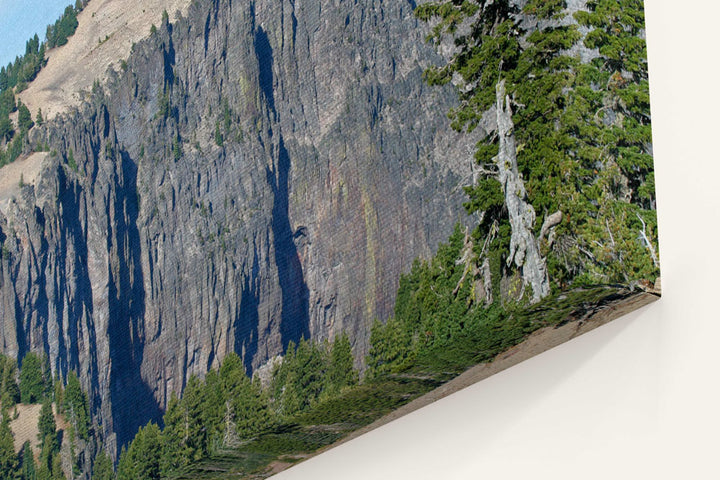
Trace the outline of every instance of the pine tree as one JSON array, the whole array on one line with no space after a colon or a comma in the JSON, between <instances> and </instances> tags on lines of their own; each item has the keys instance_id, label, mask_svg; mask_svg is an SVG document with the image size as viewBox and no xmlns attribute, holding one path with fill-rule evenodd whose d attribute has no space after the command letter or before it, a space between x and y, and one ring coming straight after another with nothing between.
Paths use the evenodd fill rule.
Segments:
<instances>
[{"instance_id":1,"label":"pine tree","mask_svg":"<svg viewBox=\"0 0 720 480\"><path fill-rule=\"evenodd\" d=\"M324 378L327 367L327 363L322 351L310 341L302 338L296 348L293 342L289 342L284 360L274 374L273 396L278 404L278 412L282 416L289 417L307 408L316 402L324 389Z\"/></svg>"},{"instance_id":2,"label":"pine tree","mask_svg":"<svg viewBox=\"0 0 720 480\"><path fill-rule=\"evenodd\" d=\"M42 405L38 422L38 438L42 443L47 436L55 437L56 431L56 424L53 413L52 406L49 399L46 399Z\"/></svg>"},{"instance_id":3,"label":"pine tree","mask_svg":"<svg viewBox=\"0 0 720 480\"><path fill-rule=\"evenodd\" d=\"M20 372L20 383L21 401L24 403L37 403L42 399L45 388L43 382L42 362L39 356L33 352L28 352L23 359Z\"/></svg>"},{"instance_id":4,"label":"pine tree","mask_svg":"<svg viewBox=\"0 0 720 480\"><path fill-rule=\"evenodd\" d=\"M20 103L18 107L18 125L21 131L28 131L34 124L32 120L30 112L28 108L24 104Z\"/></svg>"},{"instance_id":5,"label":"pine tree","mask_svg":"<svg viewBox=\"0 0 720 480\"><path fill-rule=\"evenodd\" d=\"M95 480L115 480L115 475L112 462L109 455L103 450L101 450L96 457L93 467L92 478Z\"/></svg>"},{"instance_id":6,"label":"pine tree","mask_svg":"<svg viewBox=\"0 0 720 480\"><path fill-rule=\"evenodd\" d=\"M0 114L7 115L15 111L17 108L15 96L12 88L8 88L0 92Z\"/></svg>"},{"instance_id":7,"label":"pine tree","mask_svg":"<svg viewBox=\"0 0 720 480\"><path fill-rule=\"evenodd\" d=\"M13 128L12 122L10 120L8 116L2 116L0 119L0 141L7 141L12 138ZM4 115L1 112L0 115Z\"/></svg>"},{"instance_id":8,"label":"pine tree","mask_svg":"<svg viewBox=\"0 0 720 480\"><path fill-rule=\"evenodd\" d=\"M68 374L67 384L64 395L64 408L70 422L80 438L87 440L89 431L89 419L87 398L80 385L79 380L75 372L71 370Z\"/></svg>"},{"instance_id":9,"label":"pine tree","mask_svg":"<svg viewBox=\"0 0 720 480\"><path fill-rule=\"evenodd\" d=\"M642 2L638 0L595 0L587 2L587 11L575 12L575 18L585 31L566 19L565 1L530 0L523 5L505 0L493 2L441 0L420 5L415 12L422 20L436 20L430 37L437 42L445 36L456 36L458 24L472 22L470 33L456 38L457 52L448 63L425 72L430 84L442 84L461 78L460 105L449 113L457 130L473 130L495 101L496 85L507 89L507 110L511 110L518 168L530 206L537 215L529 229L537 240L550 277L558 284L626 282L639 276L653 280L657 272L652 161L650 154L649 103ZM513 235L502 235L509 222L502 197L498 195L498 167L494 162L499 152L499 135L493 134L478 145L475 183L469 190L468 210L482 219L475 236L491 241L488 258L501 253L503 258L489 258L493 276L502 275L513 259ZM579 42L599 51L600 56L585 64L567 53ZM556 242L543 236L542 224L552 216ZM541 27L532 31L522 29L534 18ZM628 186L625 192L616 193L624 184Z\"/></svg>"},{"instance_id":10,"label":"pine tree","mask_svg":"<svg viewBox=\"0 0 720 480\"><path fill-rule=\"evenodd\" d=\"M162 437L160 429L155 423L149 423L144 427L140 428L127 450L122 452L118 465L118 480L134 480L138 479L155 480L161 478L161 472L160 468L162 447Z\"/></svg>"},{"instance_id":11,"label":"pine tree","mask_svg":"<svg viewBox=\"0 0 720 480\"><path fill-rule=\"evenodd\" d=\"M7 479L11 479L18 466L18 459L14 449L14 438L10 426L8 415L6 413L0 422L0 478Z\"/></svg>"},{"instance_id":12,"label":"pine tree","mask_svg":"<svg viewBox=\"0 0 720 480\"><path fill-rule=\"evenodd\" d=\"M163 417L164 426L163 435L164 442L160 465L162 475L166 476L173 471L190 463L191 452L188 446L188 418L186 410L181 404L174 391L172 393L166 411Z\"/></svg>"},{"instance_id":13,"label":"pine tree","mask_svg":"<svg viewBox=\"0 0 720 480\"><path fill-rule=\"evenodd\" d=\"M26 441L23 446L22 453L22 471L21 469L22 480L37 480L35 461L33 452L29 441Z\"/></svg>"},{"instance_id":14,"label":"pine tree","mask_svg":"<svg viewBox=\"0 0 720 480\"><path fill-rule=\"evenodd\" d=\"M225 394L218 371L213 369L206 374L203 387L204 393L203 420L207 433L209 451L216 451L222 442Z\"/></svg>"},{"instance_id":15,"label":"pine tree","mask_svg":"<svg viewBox=\"0 0 720 480\"><path fill-rule=\"evenodd\" d=\"M10 408L20 401L20 391L16 381L17 367L14 359L7 357L3 357L2 374L0 389L0 403L6 408Z\"/></svg>"},{"instance_id":16,"label":"pine tree","mask_svg":"<svg viewBox=\"0 0 720 480\"><path fill-rule=\"evenodd\" d=\"M352 354L352 348L347 334L343 333L340 337L335 340L331 347L329 363L326 378L326 387L327 391L334 393L347 386L351 386L357 384L358 380L358 375L354 368L354 358Z\"/></svg>"}]
</instances>

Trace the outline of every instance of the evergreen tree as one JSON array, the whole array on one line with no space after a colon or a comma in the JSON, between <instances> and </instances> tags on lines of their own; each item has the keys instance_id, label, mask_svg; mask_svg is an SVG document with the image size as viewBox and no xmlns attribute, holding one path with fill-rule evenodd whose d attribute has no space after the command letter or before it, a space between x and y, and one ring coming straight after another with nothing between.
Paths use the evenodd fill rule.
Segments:
<instances>
[{"instance_id":1,"label":"evergreen tree","mask_svg":"<svg viewBox=\"0 0 720 480\"><path fill-rule=\"evenodd\" d=\"M58 371L56 377L53 383L54 387L53 397L56 409L58 414L64 414L64 391L62 378L60 376Z\"/></svg>"},{"instance_id":2,"label":"evergreen tree","mask_svg":"<svg viewBox=\"0 0 720 480\"><path fill-rule=\"evenodd\" d=\"M115 475L112 462L109 455L103 450L101 450L96 457L94 462L92 476L93 480L115 480Z\"/></svg>"},{"instance_id":3,"label":"evergreen tree","mask_svg":"<svg viewBox=\"0 0 720 480\"><path fill-rule=\"evenodd\" d=\"M2 420L0 423L0 478L7 479L12 479L18 466L18 459L14 449L14 438L10 426L8 415L4 413Z\"/></svg>"},{"instance_id":4,"label":"evergreen tree","mask_svg":"<svg viewBox=\"0 0 720 480\"><path fill-rule=\"evenodd\" d=\"M120 458L118 465L118 480L134 480L138 479L155 480L161 478L161 472L160 468L162 448L162 437L160 429L155 423L148 423L145 427L141 427L128 448L128 449L122 452Z\"/></svg>"},{"instance_id":5,"label":"evergreen tree","mask_svg":"<svg viewBox=\"0 0 720 480\"><path fill-rule=\"evenodd\" d=\"M13 130L13 126L11 120L6 116L0 116L0 141L8 141L12 138Z\"/></svg>"},{"instance_id":6,"label":"evergreen tree","mask_svg":"<svg viewBox=\"0 0 720 480\"><path fill-rule=\"evenodd\" d=\"M15 111L17 108L15 97L12 88L8 88L0 93L0 114L5 115L5 116Z\"/></svg>"},{"instance_id":7,"label":"evergreen tree","mask_svg":"<svg viewBox=\"0 0 720 480\"><path fill-rule=\"evenodd\" d=\"M42 443L48 435L54 438L56 433L56 424L53 413L52 406L49 399L45 399L42 406L38 423L38 438Z\"/></svg>"},{"instance_id":8,"label":"evergreen tree","mask_svg":"<svg viewBox=\"0 0 720 480\"><path fill-rule=\"evenodd\" d=\"M164 442L160 468L163 476L167 476L171 472L188 464L190 460L192 453L188 445L189 435L189 419L186 410L173 391L163 418L164 424L163 436Z\"/></svg>"},{"instance_id":9,"label":"evergreen tree","mask_svg":"<svg viewBox=\"0 0 720 480\"><path fill-rule=\"evenodd\" d=\"M34 124L32 120L30 112L28 108L24 104L20 103L18 107L18 125L21 131L28 131Z\"/></svg>"},{"instance_id":10,"label":"evergreen tree","mask_svg":"<svg viewBox=\"0 0 720 480\"><path fill-rule=\"evenodd\" d=\"M52 455L52 468L51 472L52 476L52 480L65 480L66 478L62 469L62 460L59 452Z\"/></svg>"},{"instance_id":11,"label":"evergreen tree","mask_svg":"<svg viewBox=\"0 0 720 480\"><path fill-rule=\"evenodd\" d=\"M163 434L164 444L163 448L164 452L160 461L160 470L165 474L185 465L199 460L209 453L208 431L205 424L204 405L204 396L206 392L202 383L194 374L188 381L181 399L179 401L173 391L164 418L165 428Z\"/></svg>"},{"instance_id":12,"label":"evergreen tree","mask_svg":"<svg viewBox=\"0 0 720 480\"><path fill-rule=\"evenodd\" d=\"M351 386L357 384L358 380L358 375L354 368L354 358L352 354L352 348L347 334L343 333L340 337L335 340L331 347L329 363L326 378L326 390L330 393L334 393L347 386Z\"/></svg>"},{"instance_id":13,"label":"evergreen tree","mask_svg":"<svg viewBox=\"0 0 720 480\"><path fill-rule=\"evenodd\" d=\"M33 452L29 441L27 441L23 444L22 455L22 465L21 476L22 480L37 480L35 461Z\"/></svg>"},{"instance_id":14,"label":"evergreen tree","mask_svg":"<svg viewBox=\"0 0 720 480\"><path fill-rule=\"evenodd\" d=\"M79 380L75 372L71 370L68 374L67 385L64 394L64 408L69 421L80 438L87 440L89 431L89 419L87 398L80 385Z\"/></svg>"},{"instance_id":15,"label":"evergreen tree","mask_svg":"<svg viewBox=\"0 0 720 480\"><path fill-rule=\"evenodd\" d=\"M430 37L436 41L446 36L456 36L458 24L472 22L470 34L456 37L457 52L448 63L425 72L430 84L445 84L454 78L461 79L460 106L449 113L457 130L472 130L495 101L496 83L507 86L508 108L512 108L513 134L517 146L517 163L529 201L537 215L532 232L539 236L544 219L557 214L556 242L539 238L540 247L546 258L549 275L557 284L626 282L639 276L653 280L657 272L654 202L645 46L641 31L645 23L641 0L589 0L586 11L576 12L575 19L588 31L584 35L577 26L565 20L565 1L528 0L523 6L507 0L493 2L441 0L420 5L415 12L422 20L436 20ZM488 251L509 255L507 229L508 221L493 160L498 156L498 135L491 135L477 146L476 159L480 177L469 190L468 210L482 218L474 237L492 242ZM598 48L600 56L586 64L566 53L581 40L588 48ZM490 258L494 276L503 275L503 258ZM530 32L523 29L533 17L541 27Z\"/></svg>"},{"instance_id":16,"label":"evergreen tree","mask_svg":"<svg viewBox=\"0 0 720 480\"><path fill-rule=\"evenodd\" d=\"M402 322L392 317L384 326L377 318L371 327L370 347L366 361L367 365L367 374L368 379L374 379L382 374L392 372L400 366L409 355L409 342Z\"/></svg>"},{"instance_id":17,"label":"evergreen tree","mask_svg":"<svg viewBox=\"0 0 720 480\"><path fill-rule=\"evenodd\" d=\"M40 126L44 123L44 121L42 113L41 108L38 108L37 114L36 116L35 123Z\"/></svg>"},{"instance_id":18,"label":"evergreen tree","mask_svg":"<svg viewBox=\"0 0 720 480\"><path fill-rule=\"evenodd\" d=\"M320 349L311 342L302 338L296 349L292 340L288 346L285 357L274 375L274 397L278 405L279 413L283 416L291 416L307 408L316 402L324 388L324 378L327 367L326 359Z\"/></svg>"},{"instance_id":19,"label":"evergreen tree","mask_svg":"<svg viewBox=\"0 0 720 480\"><path fill-rule=\"evenodd\" d=\"M202 383L196 376L191 376L185 388L181 401L181 405L185 413L186 443L189 455L189 459L193 462L199 460L208 454L208 440L207 431L205 427L203 411L204 403L204 391Z\"/></svg>"},{"instance_id":20,"label":"evergreen tree","mask_svg":"<svg viewBox=\"0 0 720 480\"><path fill-rule=\"evenodd\" d=\"M218 371L213 369L206 374L203 387L204 393L204 405L202 409L203 420L207 433L209 451L216 451L222 442L223 432L223 419L225 399L225 395Z\"/></svg>"},{"instance_id":21,"label":"evergreen tree","mask_svg":"<svg viewBox=\"0 0 720 480\"><path fill-rule=\"evenodd\" d=\"M14 359L3 356L2 369L2 375L0 389L0 402L4 408L10 408L20 401L20 391L16 381L17 367Z\"/></svg>"},{"instance_id":22,"label":"evergreen tree","mask_svg":"<svg viewBox=\"0 0 720 480\"><path fill-rule=\"evenodd\" d=\"M21 401L24 403L36 403L42 400L45 388L43 382L42 362L39 356L33 352L28 352L23 359L20 372L20 383Z\"/></svg>"}]
</instances>

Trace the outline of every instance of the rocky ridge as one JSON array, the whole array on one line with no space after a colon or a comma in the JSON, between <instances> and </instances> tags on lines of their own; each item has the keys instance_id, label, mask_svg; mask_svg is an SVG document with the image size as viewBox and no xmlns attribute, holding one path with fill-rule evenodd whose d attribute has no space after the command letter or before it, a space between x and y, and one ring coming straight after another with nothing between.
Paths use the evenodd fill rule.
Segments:
<instances>
[{"instance_id":1,"label":"rocky ridge","mask_svg":"<svg viewBox=\"0 0 720 480\"><path fill-rule=\"evenodd\" d=\"M391 315L398 277L418 255L427 257L448 234L458 215L475 142L452 132L445 114L455 101L452 90L425 87L421 74L436 54L423 41L425 29L412 16L413 3L366 0L352 6L325 0L302 2L208 0L191 4L186 17L160 25L153 36L135 45L126 65L110 72L107 85L96 84L86 103L31 131L31 146L47 142L57 154L48 156L34 184L24 186L0 218L2 257L0 264L0 340L4 352L20 357L30 350L47 352L54 371L77 370L90 395L94 418L111 448L124 443L149 419L158 419L172 392L180 392L191 374L202 375L234 349L251 371L302 337L331 338L343 330L350 334L358 360L366 353L370 321Z\"/></svg>"}]
</instances>

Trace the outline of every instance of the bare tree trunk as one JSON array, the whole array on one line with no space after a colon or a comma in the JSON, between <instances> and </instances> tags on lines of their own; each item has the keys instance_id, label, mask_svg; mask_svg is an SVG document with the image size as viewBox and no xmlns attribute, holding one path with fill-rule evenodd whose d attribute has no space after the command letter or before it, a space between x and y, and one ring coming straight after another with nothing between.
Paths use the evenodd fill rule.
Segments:
<instances>
[{"instance_id":1,"label":"bare tree trunk","mask_svg":"<svg viewBox=\"0 0 720 480\"><path fill-rule=\"evenodd\" d=\"M545 260L540 253L539 246L532 230L535 219L535 213L533 207L526 202L527 194L521 177L518 171L514 130L510 100L505 91L505 83L502 79L496 86L496 112L499 141L499 152L494 160L498 167L498 179L502 186L511 226L511 232L510 253L507 259L508 266L514 261L515 265L522 270L523 286L530 285L533 291L532 302L536 302L549 294L549 282Z\"/></svg>"},{"instance_id":2,"label":"bare tree trunk","mask_svg":"<svg viewBox=\"0 0 720 480\"><path fill-rule=\"evenodd\" d=\"M224 419L225 423L225 429L223 441L223 446L231 448L238 446L238 437L234 420L234 416L230 400L226 400L226 411Z\"/></svg>"}]
</instances>

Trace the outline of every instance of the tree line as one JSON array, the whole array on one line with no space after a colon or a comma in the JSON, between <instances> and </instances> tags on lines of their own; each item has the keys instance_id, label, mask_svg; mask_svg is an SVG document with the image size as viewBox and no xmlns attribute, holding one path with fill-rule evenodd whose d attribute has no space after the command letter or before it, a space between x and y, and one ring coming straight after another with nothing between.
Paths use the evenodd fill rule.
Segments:
<instances>
[{"instance_id":1,"label":"tree line","mask_svg":"<svg viewBox=\"0 0 720 480\"><path fill-rule=\"evenodd\" d=\"M459 226L431 260L415 262L410 272L400 279L394 317L372 326L363 384L414 373L450 377L479 362L489 361L539 327L563 321L578 303L597 301L609 292L604 285L655 279L658 273L655 203L643 6L641 0L591 0L567 22L565 0L530 0L523 5L507 0L444 0L425 2L416 8L417 17L433 24L429 40L437 43L450 36L458 49L448 63L426 70L425 81L436 86L459 81L460 105L448 113L455 129L468 132L478 127L488 110L505 108L510 118L512 144L493 131L478 144L465 208L477 222L467 230ZM270 428L277 422L287 422L339 392L361 388L348 343L322 346L303 339L297 346L291 343L281 364L274 370L271 384L266 389L245 377L239 358L231 354L218 372L210 372L204 381L191 377L181 399L172 398L166 412L164 430L152 423L143 428L121 457L117 478L157 478ZM508 205L508 195L516 194L532 211L528 227L540 251L550 284L546 299L536 302L524 281L518 280L522 267ZM517 161L515 176L522 180L522 192L508 192L497 161L509 144ZM227 381L228 370L236 372L235 381ZM529 32L523 25L541 25ZM460 25L469 25L460 36Z\"/></svg>"},{"instance_id":2,"label":"tree line","mask_svg":"<svg viewBox=\"0 0 720 480\"><path fill-rule=\"evenodd\" d=\"M53 24L47 26L45 40L41 42L37 34L27 41L24 54L16 57L14 61L5 66L0 67L0 146L5 145L5 149L0 148L0 166L13 162L20 155L27 132L35 124L43 124L43 118L41 110L36 111L35 121L26 106L16 100L15 94L25 90L27 86L47 63L46 54L47 50L67 43L69 37L74 34L78 26L77 15L87 4L88 0L77 0L74 5L68 5L59 19ZM8 116L18 110L18 124L16 129Z\"/></svg>"},{"instance_id":3,"label":"tree line","mask_svg":"<svg viewBox=\"0 0 720 480\"><path fill-rule=\"evenodd\" d=\"M65 384L59 377L53 380L47 356L29 352L23 358L19 370L14 359L0 354L0 414L3 418L0 422L0 478L18 480L62 480L66 478L63 472L60 455L60 441L55 420L55 413L64 417L70 426L63 440L73 443L76 437L87 441L90 434L90 421L88 400L74 371L69 372ZM35 459L31 442L26 442L20 452L16 454L14 450L14 438L10 425L17 403L28 404L41 404L38 426L38 436L36 444L40 446L39 458Z\"/></svg>"},{"instance_id":4,"label":"tree line","mask_svg":"<svg viewBox=\"0 0 720 480\"><path fill-rule=\"evenodd\" d=\"M512 118L518 168L534 218L530 226L545 260L553 292L574 285L625 283L640 280L654 281L658 274L657 237L646 45L644 38L644 13L642 0L589 0L585 10L578 11L568 20L565 0L530 0L521 7L515 2L474 0L458 1L442 0L421 4L415 11L420 19L434 22L429 39L437 43L448 37L454 38L458 49L448 63L428 69L425 75L430 85L459 81L460 105L448 113L455 130L471 132L498 101L496 88L502 84ZM502 179L498 175L497 161L501 139L497 132L492 132L476 147L473 183L465 189L468 194L467 211L479 219L473 233L473 260L492 281L492 290L495 294L503 277L512 277L512 234ZM469 34L457 36L458 25L469 23ZM525 18L540 26L530 31L523 28Z\"/></svg>"},{"instance_id":5,"label":"tree line","mask_svg":"<svg viewBox=\"0 0 720 480\"><path fill-rule=\"evenodd\" d=\"M140 429L130 444L121 451L116 475L118 480L163 478L203 458L233 448L296 417L321 401L334 397L358 383L358 373L355 369L351 345L346 334L331 342L316 343L302 338L298 344L290 341L283 361L275 366L270 384L264 387L257 376L250 380L241 359L236 353L228 354L218 369L209 370L204 379L193 376L189 378L180 399L173 393L163 418L163 427L151 422ZM109 479L114 478L104 457L101 462L96 461L96 468L103 469L92 478Z\"/></svg>"}]
</instances>

